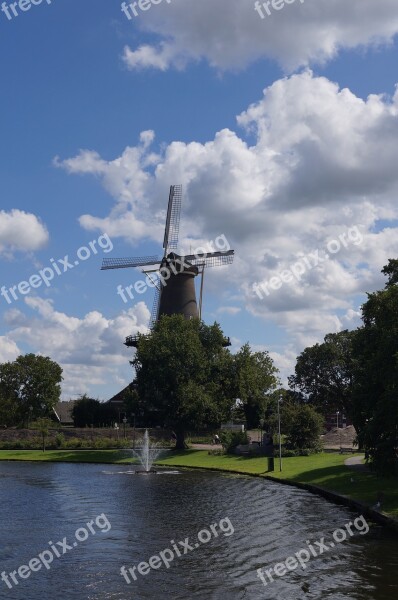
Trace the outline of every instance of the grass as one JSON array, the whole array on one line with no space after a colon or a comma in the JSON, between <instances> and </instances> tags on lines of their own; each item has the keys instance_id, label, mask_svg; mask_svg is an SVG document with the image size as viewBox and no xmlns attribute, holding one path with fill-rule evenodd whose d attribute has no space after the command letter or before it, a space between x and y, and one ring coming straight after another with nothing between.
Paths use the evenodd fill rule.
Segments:
<instances>
[{"instance_id":1,"label":"grass","mask_svg":"<svg viewBox=\"0 0 398 600\"><path fill-rule=\"evenodd\" d=\"M132 462L131 453L124 450L51 450L44 452L37 450L0 450L0 461L28 461L51 462L65 462L90 463L128 464Z\"/></svg>"},{"instance_id":2,"label":"grass","mask_svg":"<svg viewBox=\"0 0 398 600\"><path fill-rule=\"evenodd\" d=\"M350 469L343 464L347 456L334 453L325 453L304 457L283 458L283 472L279 472L279 461L275 458L275 471L267 474L267 459L263 457L248 458L239 456L209 455L207 451L191 449L181 452L172 452L167 457L159 459L158 463L166 466L207 468L253 475L271 475L276 478L318 486L369 505L374 505L379 492L384 492L383 512L398 519L398 483L396 478L378 478L370 472ZM43 452L42 451L0 451L0 460L59 462L74 462L128 464L132 463L131 455L122 450L60 450Z\"/></svg>"}]
</instances>

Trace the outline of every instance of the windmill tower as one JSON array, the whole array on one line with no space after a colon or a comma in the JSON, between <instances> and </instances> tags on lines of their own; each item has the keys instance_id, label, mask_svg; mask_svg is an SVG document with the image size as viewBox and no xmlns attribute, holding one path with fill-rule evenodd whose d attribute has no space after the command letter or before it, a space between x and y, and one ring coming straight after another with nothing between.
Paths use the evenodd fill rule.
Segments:
<instances>
[{"instance_id":1,"label":"windmill tower","mask_svg":"<svg viewBox=\"0 0 398 600\"><path fill-rule=\"evenodd\" d=\"M153 256L137 258L108 258L103 260L101 270L105 270L138 267L153 281L155 288L155 297L151 317L151 328L162 315L182 314L186 318L201 318L202 308L204 272L206 267L214 267L232 263L234 256L234 250L180 256L173 251L177 249L178 241L182 194L182 186L175 185L170 187L168 207L163 245L163 257ZM196 301L195 279L199 274L201 278L199 308ZM136 347L137 336L127 336L125 343L128 346ZM149 273L158 273L158 279L154 281Z\"/></svg>"}]
</instances>

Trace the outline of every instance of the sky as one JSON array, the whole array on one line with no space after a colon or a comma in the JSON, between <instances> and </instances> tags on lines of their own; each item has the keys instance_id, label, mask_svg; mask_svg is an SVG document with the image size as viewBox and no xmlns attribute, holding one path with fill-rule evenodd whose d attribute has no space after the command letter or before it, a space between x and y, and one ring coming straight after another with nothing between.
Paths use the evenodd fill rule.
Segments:
<instances>
[{"instance_id":1,"label":"sky","mask_svg":"<svg viewBox=\"0 0 398 600\"><path fill-rule=\"evenodd\" d=\"M161 255L169 186L181 183L183 190L179 252L183 254L201 248L235 249L234 264L206 270L202 316L206 323L218 322L231 340L233 353L248 341L254 350L269 350L284 383L303 348L322 341L325 334L358 327L366 294L385 286L381 270L390 258L398 258L398 91L398 4L396 0L277 0L256 3L250 0L145 0L123 4L117 0L24 0L0 3L0 199L0 363L29 352L51 357L63 367L62 399L75 398L84 393L106 401L132 380L132 350L123 346L125 336L147 331L154 296L151 289L125 300L116 292L145 278L138 269L100 271L103 258Z\"/></svg>"}]
</instances>

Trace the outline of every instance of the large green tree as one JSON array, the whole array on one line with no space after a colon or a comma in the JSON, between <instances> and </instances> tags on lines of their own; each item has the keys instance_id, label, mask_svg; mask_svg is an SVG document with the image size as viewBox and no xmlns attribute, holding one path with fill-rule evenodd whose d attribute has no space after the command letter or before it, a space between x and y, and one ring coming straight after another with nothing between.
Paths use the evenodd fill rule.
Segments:
<instances>
[{"instance_id":1,"label":"large green tree","mask_svg":"<svg viewBox=\"0 0 398 600\"><path fill-rule=\"evenodd\" d=\"M353 351L353 342L356 335L355 331L345 330L341 332L326 335L323 343L308 347L298 356L294 374L289 379L289 385L294 389L299 390L307 396L309 402L325 415L339 409L352 417L352 397L355 362Z\"/></svg>"},{"instance_id":2,"label":"large green tree","mask_svg":"<svg viewBox=\"0 0 398 600\"><path fill-rule=\"evenodd\" d=\"M270 398L272 393L276 388L278 384L277 370L268 352L252 352L249 344L245 344L234 357L234 374L235 396L240 400L245 416L248 429L256 428L265 417Z\"/></svg>"},{"instance_id":3,"label":"large green tree","mask_svg":"<svg viewBox=\"0 0 398 600\"><path fill-rule=\"evenodd\" d=\"M224 336L218 324L207 326L198 319L186 320L182 315L173 315L160 318L150 335L140 335L133 365L135 369L141 419L149 419L174 430L177 437L176 447L183 449L185 445L185 436L187 431L194 431L207 426L218 426L222 420L228 418L233 404L232 378L233 374L231 353L223 347Z\"/></svg>"},{"instance_id":4,"label":"large green tree","mask_svg":"<svg viewBox=\"0 0 398 600\"><path fill-rule=\"evenodd\" d=\"M60 384L62 380L62 368L48 357L38 356L30 354L20 356L13 362L4 363L0 365L0 396L12 405L14 424L26 423L30 420L50 415L55 404L59 401L61 390Z\"/></svg>"},{"instance_id":5,"label":"large green tree","mask_svg":"<svg viewBox=\"0 0 398 600\"><path fill-rule=\"evenodd\" d=\"M362 308L364 326L358 330L353 349L357 359L356 379L354 390L354 414L359 440L379 473L398 474L398 298L398 260L390 260L382 272L389 277L385 289L368 295L368 299Z\"/></svg>"},{"instance_id":6,"label":"large green tree","mask_svg":"<svg viewBox=\"0 0 398 600\"><path fill-rule=\"evenodd\" d=\"M315 410L313 406L306 404L302 405L290 403L282 406L282 413L281 417L282 427L282 431L286 436L286 445L295 450L301 451L304 449L315 450L319 450L321 446L320 441L320 437L323 431L324 425L324 419L322 415Z\"/></svg>"}]
</instances>

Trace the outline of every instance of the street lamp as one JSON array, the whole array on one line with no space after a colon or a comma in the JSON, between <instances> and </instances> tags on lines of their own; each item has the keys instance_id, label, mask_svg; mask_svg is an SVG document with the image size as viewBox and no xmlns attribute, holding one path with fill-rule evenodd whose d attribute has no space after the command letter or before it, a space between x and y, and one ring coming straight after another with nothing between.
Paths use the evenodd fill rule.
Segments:
<instances>
[{"instance_id":1,"label":"street lamp","mask_svg":"<svg viewBox=\"0 0 398 600\"><path fill-rule=\"evenodd\" d=\"M264 424L265 422L263 418L261 419L260 420L260 430L261 434L260 441L260 446L263 446L263 432Z\"/></svg>"},{"instance_id":2,"label":"street lamp","mask_svg":"<svg viewBox=\"0 0 398 600\"><path fill-rule=\"evenodd\" d=\"M123 419L124 429L124 439L126 439L126 426L127 420L126 415Z\"/></svg>"},{"instance_id":3,"label":"street lamp","mask_svg":"<svg viewBox=\"0 0 398 600\"><path fill-rule=\"evenodd\" d=\"M280 407L281 395L278 395L278 424L279 444L279 459L280 473L282 470L282 453L281 434L281 424L280 411Z\"/></svg>"},{"instance_id":4,"label":"street lamp","mask_svg":"<svg viewBox=\"0 0 398 600\"><path fill-rule=\"evenodd\" d=\"M336 411L337 426L337 430L339 435L339 440L340 452L342 451L341 436L341 431L339 429L339 417L340 411Z\"/></svg>"},{"instance_id":5,"label":"street lamp","mask_svg":"<svg viewBox=\"0 0 398 600\"><path fill-rule=\"evenodd\" d=\"M133 427L133 449L135 449L135 444L136 428L136 424L135 417L136 417L135 413L132 413L132 416L134 420Z\"/></svg>"}]
</instances>

